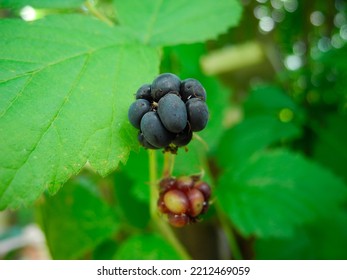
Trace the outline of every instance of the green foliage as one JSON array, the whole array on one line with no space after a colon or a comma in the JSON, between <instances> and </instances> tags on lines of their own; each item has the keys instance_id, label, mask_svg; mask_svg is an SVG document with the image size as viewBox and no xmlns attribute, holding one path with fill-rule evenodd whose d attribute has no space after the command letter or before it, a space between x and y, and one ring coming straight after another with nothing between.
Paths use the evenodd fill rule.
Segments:
<instances>
[{"instance_id":1,"label":"green foliage","mask_svg":"<svg viewBox=\"0 0 347 280\"><path fill-rule=\"evenodd\" d=\"M179 255L173 249L164 238L158 235L154 234L143 234L141 235L134 235L124 242L122 244L119 248L115 255L115 259L134 260L173 260L180 259Z\"/></svg>"},{"instance_id":2,"label":"green foliage","mask_svg":"<svg viewBox=\"0 0 347 280\"><path fill-rule=\"evenodd\" d=\"M298 106L284 91L277 87L273 86L258 86L251 90L250 94L244 105L244 110L246 117L258 116L267 115L280 120L285 123L295 122L298 125L303 123L305 117L302 110Z\"/></svg>"},{"instance_id":3,"label":"green foliage","mask_svg":"<svg viewBox=\"0 0 347 280\"><path fill-rule=\"evenodd\" d=\"M241 123L232 128L225 133L221 139L217 152L219 164L222 169L233 167L236 167L246 161L256 152L272 144L296 137L300 134L300 129L291 123L284 123L276 118L269 116L260 116L248 118Z\"/></svg>"},{"instance_id":4,"label":"green foliage","mask_svg":"<svg viewBox=\"0 0 347 280\"><path fill-rule=\"evenodd\" d=\"M110 237L116 233L119 223L111 206L106 203L96 185L86 178L81 176L74 180L69 182L65 186L56 196L52 197L45 195L39 204L38 211L41 225L45 233L48 245L53 258L58 259L70 259L83 258L85 254L90 253L94 247L100 243L106 238Z\"/></svg>"},{"instance_id":5,"label":"green foliage","mask_svg":"<svg viewBox=\"0 0 347 280\"><path fill-rule=\"evenodd\" d=\"M7 136L0 139L1 165L1 180L3 184L0 188L0 208L18 206L24 203L34 201L47 186L52 194L73 174L77 173L88 161L102 175L117 167L119 161L125 162L130 150L135 147L136 136L127 120L127 108L133 98L132 94L123 94L134 92L139 84L151 79L157 73L158 61L157 51L133 42L118 28L112 28L91 18L80 16L52 16L29 25L18 20L2 20L1 25L1 65L8 71L0 71L0 88L4 89L6 98L1 100L0 134ZM38 31L42 40L36 36Z\"/></svg>"},{"instance_id":6,"label":"green foliage","mask_svg":"<svg viewBox=\"0 0 347 280\"><path fill-rule=\"evenodd\" d=\"M136 173L136 174L138 179L129 178L127 173L125 171L121 172L116 172L114 180L115 186L115 196L117 200L117 205L120 210L120 215L123 219L125 225L132 226L141 228L145 228L148 223L150 218L149 213L148 197L145 199L138 198L135 192L137 189L144 190L149 189L149 184L145 182L148 180L143 181L143 178L146 178L146 174L145 176L138 177L140 174ZM148 170L142 166L138 166L138 169L131 169L136 170L143 169L144 172L148 173ZM144 162L139 161L140 164Z\"/></svg>"},{"instance_id":7,"label":"green foliage","mask_svg":"<svg viewBox=\"0 0 347 280\"><path fill-rule=\"evenodd\" d=\"M244 105L244 109L245 119L240 123L231 128L225 132L220 140L217 152L217 156L219 164L222 169L236 167L249 159L254 153L271 145L280 145L291 139L301 136L301 128L297 120L302 120L302 114L294 102L278 88L268 86L264 86L253 89ZM281 116L283 111L289 115Z\"/></svg>"},{"instance_id":8,"label":"green foliage","mask_svg":"<svg viewBox=\"0 0 347 280\"><path fill-rule=\"evenodd\" d=\"M317 131L318 137L314 150L314 154L316 159L324 165L331 168L338 175L344 178L347 183L347 174L346 170L347 162L347 151L346 147L347 139L347 130L340 128L346 127L347 121L346 116L331 115L327 121L326 125L323 127L317 127Z\"/></svg>"},{"instance_id":9,"label":"green foliage","mask_svg":"<svg viewBox=\"0 0 347 280\"><path fill-rule=\"evenodd\" d=\"M268 237L272 236L287 237L293 235L296 226L325 216L327 212L332 213L337 212L339 204L346 200L347 194L346 186L341 181L322 168L306 160L302 157L283 150L257 154L245 164L233 169L228 170L222 175L218 185L218 196L221 206L240 232L245 236L254 235L260 237Z\"/></svg>"},{"instance_id":10,"label":"green foliage","mask_svg":"<svg viewBox=\"0 0 347 280\"><path fill-rule=\"evenodd\" d=\"M236 25L240 19L241 13L241 5L235 0L225 0L219 1L209 0L205 0L203 4L197 0L189 1L189 5L185 0L168 1L170 0L150 0L138 1L134 0L128 1L114 0L117 17L121 24L131 27L138 38L145 44L158 45L175 45L185 43L193 43L215 38L217 35L226 31L228 27Z\"/></svg>"},{"instance_id":11,"label":"green foliage","mask_svg":"<svg viewBox=\"0 0 347 280\"><path fill-rule=\"evenodd\" d=\"M130 93L135 91L138 86L145 82L151 81L158 71L158 50L135 42L130 36L125 34L128 29L120 27L111 28L102 23L87 17L59 15L45 18L30 25L18 20L2 20L1 25L1 67L6 70L0 72L0 87L6 94L0 105L0 133L8 135L0 142L1 162L1 179L4 183L0 188L0 209L9 205L13 207L35 200L46 186L53 194L73 174L77 173L87 161L100 173L104 175L117 167L120 161L126 162L130 149L135 149L134 132L127 121L127 109L133 97ZM206 36L217 35L222 29L212 27ZM189 15L189 7L180 10L186 14L185 20L195 17L194 13ZM184 38L180 38L182 31L170 36L180 42L184 42ZM224 29L233 23L223 20ZM129 26L136 30L142 30L142 26ZM181 24L185 28L190 25L188 21ZM125 20L124 25L130 24Z\"/></svg>"},{"instance_id":12,"label":"green foliage","mask_svg":"<svg viewBox=\"0 0 347 280\"><path fill-rule=\"evenodd\" d=\"M346 47L344 28L347 14L340 1L297 1L297 7L290 6L291 1L244 1L228 0L215 1L159 0L130 1L112 0L86 1L0 0L0 209L20 208L11 212L11 220L17 221L16 227L22 228L35 218L44 232L51 256L55 259L179 259L200 256L224 258L251 257L258 259L346 259L347 154L345 144L347 140ZM157 74L170 71L181 77L198 79L206 89L210 118L205 130L195 134L191 144L177 151L171 176L199 174L212 186L211 208L202 218L202 223L173 231L157 210L158 182L170 168L162 150L151 153L139 146L135 129L128 123L127 112L136 91L142 84L151 82ZM32 22L22 21L20 10L27 5L37 8L37 19ZM260 46L258 58L242 57L244 46ZM262 16L273 17L274 23L271 37L262 24ZM321 25L313 24L312 12L324 10L325 20ZM209 70L204 58L215 63L217 76L206 76ZM223 250L204 247L213 237ZM10 229L0 239L19 231ZM241 11L246 14L241 22Z\"/></svg>"},{"instance_id":13,"label":"green foliage","mask_svg":"<svg viewBox=\"0 0 347 280\"><path fill-rule=\"evenodd\" d=\"M299 229L295 233L290 239L262 239L256 242L255 253L257 259L284 259L291 260L296 259L300 260L325 259L337 260L336 259L346 260L346 251L347 241L346 237L347 233L347 212L341 212L332 216L326 217Z\"/></svg>"}]
</instances>

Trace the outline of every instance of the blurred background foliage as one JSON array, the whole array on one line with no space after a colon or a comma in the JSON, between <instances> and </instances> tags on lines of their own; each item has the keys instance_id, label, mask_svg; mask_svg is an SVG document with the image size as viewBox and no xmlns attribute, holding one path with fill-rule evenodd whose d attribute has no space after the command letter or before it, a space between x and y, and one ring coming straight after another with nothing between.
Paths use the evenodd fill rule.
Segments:
<instances>
[{"instance_id":1,"label":"blurred background foliage","mask_svg":"<svg viewBox=\"0 0 347 280\"><path fill-rule=\"evenodd\" d=\"M347 259L347 57L347 2L342 0L318 0L310 1L288 0L242 0L243 14L240 24L214 40L199 44L164 47L162 54L161 72L173 72L182 78L193 77L201 81L207 91L211 117L207 128L199 134L203 141L195 140L188 146L188 151L180 150L177 155L174 176L198 173L204 170L206 180L212 185L214 194L211 208L201 223L188 226L174 231L194 259L227 259L236 257L228 245L230 231L234 233L243 258L248 259ZM139 152L132 152L127 163L106 178L102 178L85 168L78 176L71 178L55 196L44 195L31 207L0 212L0 258L111 259L176 259L181 258L164 237L153 229L149 213L148 160L147 152L141 148ZM25 1L2 1L1 17L25 17L29 13L22 8ZM67 13L86 12L76 7L84 1L62 1L67 5L58 12ZM110 10L111 1L97 1L97 8L112 20L117 18ZM57 11L50 5L47 9L39 9L36 14L41 17ZM160 167L163 160L158 152Z\"/></svg>"}]
</instances>

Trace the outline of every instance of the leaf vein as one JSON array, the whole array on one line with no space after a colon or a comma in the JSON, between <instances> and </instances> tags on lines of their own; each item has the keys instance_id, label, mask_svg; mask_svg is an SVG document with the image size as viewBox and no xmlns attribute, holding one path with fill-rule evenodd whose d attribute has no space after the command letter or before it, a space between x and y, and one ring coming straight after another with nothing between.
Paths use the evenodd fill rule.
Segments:
<instances>
[{"instance_id":1,"label":"leaf vein","mask_svg":"<svg viewBox=\"0 0 347 280\"><path fill-rule=\"evenodd\" d=\"M148 44L152 35L155 24L157 20L158 15L161 7L163 3L163 0L159 0L158 4L156 8L149 21L149 23L148 27L147 32L144 38L144 43L147 44Z\"/></svg>"},{"instance_id":2,"label":"leaf vein","mask_svg":"<svg viewBox=\"0 0 347 280\"><path fill-rule=\"evenodd\" d=\"M53 116L47 127L41 135L37 142L35 146L30 152L22 164L17 169L13 176L8 184L8 186L0 195L0 197L2 197L6 195L6 194L10 189L10 187L18 172L29 160L33 153L44 138L44 137L52 126L59 115L63 108L66 103L81 79L86 68L89 60L91 56L87 54L83 64L71 88L67 93L66 97L55 114Z\"/></svg>"}]
</instances>

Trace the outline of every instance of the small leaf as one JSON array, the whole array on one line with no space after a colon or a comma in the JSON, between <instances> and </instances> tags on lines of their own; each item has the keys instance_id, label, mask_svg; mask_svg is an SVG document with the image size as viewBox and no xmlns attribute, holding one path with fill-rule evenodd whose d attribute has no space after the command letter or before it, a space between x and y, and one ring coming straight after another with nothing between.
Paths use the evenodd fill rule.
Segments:
<instances>
[{"instance_id":1,"label":"small leaf","mask_svg":"<svg viewBox=\"0 0 347 280\"><path fill-rule=\"evenodd\" d=\"M39 206L40 222L46 237L47 243L54 259L74 259L83 257L84 254L88 253L101 242L115 233L118 227L119 223L112 209L103 199L100 194L96 185L86 178L79 176L68 182L64 188L53 197L46 195L43 201Z\"/></svg>"},{"instance_id":2,"label":"small leaf","mask_svg":"<svg viewBox=\"0 0 347 280\"><path fill-rule=\"evenodd\" d=\"M245 101L244 108L246 117L250 117L254 116L265 115L272 116L279 119L283 122L292 122L300 124L303 122L304 118L303 112L291 98L284 92L279 88L272 86L263 85L255 88L250 92L250 95L246 102Z\"/></svg>"},{"instance_id":3,"label":"small leaf","mask_svg":"<svg viewBox=\"0 0 347 280\"><path fill-rule=\"evenodd\" d=\"M301 134L300 129L292 123L284 123L272 116L262 115L264 116L259 116L247 118L237 125L225 132L220 141L217 152L218 162L222 169L229 168L233 166L237 166L248 160L256 152L263 149L272 144L285 140L297 137Z\"/></svg>"},{"instance_id":4,"label":"small leaf","mask_svg":"<svg viewBox=\"0 0 347 280\"><path fill-rule=\"evenodd\" d=\"M176 252L161 236L154 234L143 234L139 235L134 235L122 243L115 256L116 259L131 260L175 260L180 259L179 255Z\"/></svg>"},{"instance_id":5,"label":"small leaf","mask_svg":"<svg viewBox=\"0 0 347 280\"><path fill-rule=\"evenodd\" d=\"M0 135L5 136L0 138L0 209L10 206L14 207L31 202L47 187L53 194L73 174L77 173L88 161L95 170L104 175L115 169L120 161L125 162L131 149L138 147L135 131L128 122L127 111L139 86L153 79L159 68L159 58L157 50L136 43L120 28L112 28L94 19L83 16L70 15L66 16L61 15L48 17L29 24L19 20L1 20L0 25L0 88L2 95L0 102Z\"/></svg>"},{"instance_id":6,"label":"small leaf","mask_svg":"<svg viewBox=\"0 0 347 280\"><path fill-rule=\"evenodd\" d=\"M132 0L128 1L118 0L114 0L117 18L122 25L126 25L132 28L134 32L142 42L154 45L175 45L185 43L187 44L216 38L220 34L226 32L228 28L234 26L239 22L241 14L241 6L237 0L221 0L217 1L211 0L206 0L202 1L196 0L191 0L188 2L185 0L177 0L173 1L165 0L146 0L140 1Z\"/></svg>"},{"instance_id":7,"label":"small leaf","mask_svg":"<svg viewBox=\"0 0 347 280\"><path fill-rule=\"evenodd\" d=\"M254 157L247 163L225 172L221 177L218 186L217 195L223 209L240 232L245 236L255 235L261 237L268 237L272 236L285 237L293 235L296 227L324 216L328 213L333 213L339 208L342 201L346 201L347 190L342 181L323 168L311 162L300 156L285 150L280 150L273 152L261 153Z\"/></svg>"}]
</instances>

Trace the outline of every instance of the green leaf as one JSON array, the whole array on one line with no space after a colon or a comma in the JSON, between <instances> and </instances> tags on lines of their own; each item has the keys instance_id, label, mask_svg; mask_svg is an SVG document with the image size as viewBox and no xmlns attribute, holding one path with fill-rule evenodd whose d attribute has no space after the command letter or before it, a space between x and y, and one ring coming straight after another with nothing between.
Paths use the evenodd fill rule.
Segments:
<instances>
[{"instance_id":1,"label":"green leaf","mask_svg":"<svg viewBox=\"0 0 347 280\"><path fill-rule=\"evenodd\" d=\"M94 249L97 245L115 233L118 228L119 222L112 209L103 199L99 192L98 187L85 177L79 176L74 179L69 181L64 188L57 193L54 197L45 196L39 207L40 222L46 237L47 243L54 259L74 259L83 257L87 253Z\"/></svg>"},{"instance_id":2,"label":"green leaf","mask_svg":"<svg viewBox=\"0 0 347 280\"><path fill-rule=\"evenodd\" d=\"M346 201L347 190L342 181L323 168L311 162L300 156L285 150L279 150L274 152L260 153L252 158L248 163L227 171L221 176L217 190L217 195L222 208L241 233L245 236L255 235L261 237L287 237L292 235L296 227L324 216L328 213L333 213L339 208L342 201Z\"/></svg>"},{"instance_id":3,"label":"green leaf","mask_svg":"<svg viewBox=\"0 0 347 280\"><path fill-rule=\"evenodd\" d=\"M279 119L284 122L292 122L300 124L304 121L304 115L302 111L292 99L284 92L280 88L273 86L263 85L255 88L250 92L250 95L244 105L244 109L246 117L256 116L263 115L267 115L272 116Z\"/></svg>"},{"instance_id":4,"label":"green leaf","mask_svg":"<svg viewBox=\"0 0 347 280\"><path fill-rule=\"evenodd\" d=\"M179 255L176 252L161 236L154 234L143 234L139 235L134 235L122 243L115 256L116 259L131 260L175 260L180 259Z\"/></svg>"},{"instance_id":5,"label":"green leaf","mask_svg":"<svg viewBox=\"0 0 347 280\"><path fill-rule=\"evenodd\" d=\"M140 176L135 180L128 176L128 173L123 171L123 168L116 172L114 176L115 188L115 193L117 201L117 205L120 210L120 215L124 220L124 224L134 226L140 228L145 228L148 224L150 219L149 210L149 199L146 201L139 199L135 193L135 188L136 184L142 184L143 185L141 189L145 188L149 189L148 181L145 176L141 176L136 172L134 170L139 170L143 167L139 166L139 169L132 170L132 172ZM149 170L143 169L147 172Z\"/></svg>"},{"instance_id":6,"label":"green leaf","mask_svg":"<svg viewBox=\"0 0 347 280\"><path fill-rule=\"evenodd\" d=\"M276 259L291 260L315 260L319 259L328 260L346 260L347 256L346 246L347 247L347 212L339 212L333 213L329 212L325 218L298 230L290 239L282 239L274 238L257 240L255 244L255 255L257 259L268 259L272 260Z\"/></svg>"},{"instance_id":7,"label":"green leaf","mask_svg":"<svg viewBox=\"0 0 347 280\"><path fill-rule=\"evenodd\" d=\"M129 191L132 196L145 203L148 205L149 203L150 192L149 181L149 170L148 153L145 148L141 147L138 152L131 152L125 166L121 166L120 171L126 175L129 181L130 179L131 186Z\"/></svg>"},{"instance_id":8,"label":"green leaf","mask_svg":"<svg viewBox=\"0 0 347 280\"><path fill-rule=\"evenodd\" d=\"M0 0L0 8L20 8L26 6L31 6L35 8L55 8L59 9L66 8L73 8L81 6L84 2L84 0L49 0L51 1L43 0Z\"/></svg>"},{"instance_id":9,"label":"green leaf","mask_svg":"<svg viewBox=\"0 0 347 280\"><path fill-rule=\"evenodd\" d=\"M49 17L30 24L17 20L4 20L0 22L0 89L3 97L0 101L0 135L6 136L0 138L0 209L10 206L14 207L34 201L46 187L53 193L73 174L77 174L87 161L100 174L105 175L117 167L120 161L125 162L131 149L137 147L136 132L127 121L127 110L134 98L133 94L140 85L153 79L158 72L159 59L157 50L135 43L119 28L112 28L94 19L81 16L60 16Z\"/></svg>"},{"instance_id":10,"label":"green leaf","mask_svg":"<svg viewBox=\"0 0 347 280\"><path fill-rule=\"evenodd\" d=\"M187 176L193 174L197 174L207 170L206 147L196 139L193 139L186 150L183 148L179 149L177 154L175 157L175 165L173 171L173 175L178 177L179 176ZM204 180L209 182L209 174L205 174Z\"/></svg>"},{"instance_id":11,"label":"green leaf","mask_svg":"<svg viewBox=\"0 0 347 280\"><path fill-rule=\"evenodd\" d=\"M96 260L111 260L116 252L118 247L118 245L115 241L115 240L110 239L106 239L101 243L93 250L91 259Z\"/></svg>"},{"instance_id":12,"label":"green leaf","mask_svg":"<svg viewBox=\"0 0 347 280\"><path fill-rule=\"evenodd\" d=\"M146 0L140 1L132 0L128 1L114 0L117 18L122 25L126 25L132 28L134 32L142 42L154 45L175 45L185 43L193 43L215 38L220 34L226 32L228 28L237 25L241 16L241 6L237 0L222 0L218 1L210 0L201 1L197 0L191 0L188 2L185 0L178 0L174 1L166 0Z\"/></svg>"},{"instance_id":13,"label":"green leaf","mask_svg":"<svg viewBox=\"0 0 347 280\"><path fill-rule=\"evenodd\" d=\"M219 144L217 152L218 162L221 168L228 168L239 165L248 160L256 152L263 149L272 144L297 137L301 134L301 130L294 124L290 122L286 123L282 122L278 119L271 116L264 115L248 118L246 119L226 132L222 137Z\"/></svg>"},{"instance_id":14,"label":"green leaf","mask_svg":"<svg viewBox=\"0 0 347 280\"><path fill-rule=\"evenodd\" d=\"M346 125L347 123L347 117L343 116L333 115L328 118L326 124L322 127L318 127L315 129L318 134L317 140L314 147L314 154L315 158L321 163L328 168L332 169L336 174L344 178L347 183L347 174L346 170L347 162L347 149L346 151L347 135Z\"/></svg>"}]
</instances>

